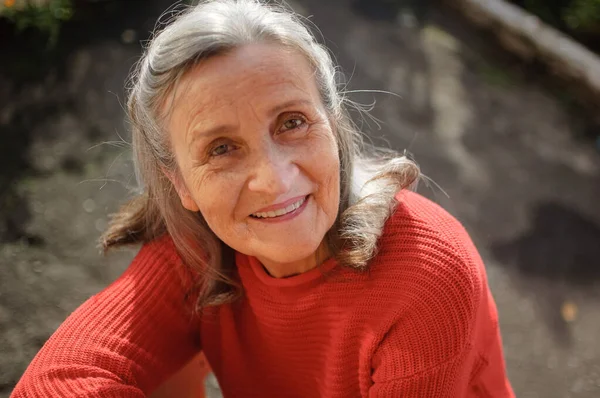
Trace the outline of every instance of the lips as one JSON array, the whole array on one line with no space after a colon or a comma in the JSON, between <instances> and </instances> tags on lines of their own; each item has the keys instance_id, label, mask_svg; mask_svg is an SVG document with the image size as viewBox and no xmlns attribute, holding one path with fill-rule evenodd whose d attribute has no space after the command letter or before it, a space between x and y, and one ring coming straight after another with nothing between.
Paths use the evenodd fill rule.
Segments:
<instances>
[{"instance_id":1,"label":"lips","mask_svg":"<svg viewBox=\"0 0 600 398\"><path fill-rule=\"evenodd\" d=\"M264 211L251 214L252 217L259 218L274 218L279 217L292 212L302 206L302 204L306 201L307 197L306 196L300 198L294 202L287 205L287 206L279 208L275 210Z\"/></svg>"}]
</instances>

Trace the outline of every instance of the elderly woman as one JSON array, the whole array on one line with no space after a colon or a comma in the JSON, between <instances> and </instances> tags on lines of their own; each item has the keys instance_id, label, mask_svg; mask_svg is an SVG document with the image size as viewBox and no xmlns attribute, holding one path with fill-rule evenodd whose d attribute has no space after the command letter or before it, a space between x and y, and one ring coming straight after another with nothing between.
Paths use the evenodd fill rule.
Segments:
<instances>
[{"instance_id":1,"label":"elderly woman","mask_svg":"<svg viewBox=\"0 0 600 398\"><path fill-rule=\"evenodd\" d=\"M387 156L385 161L373 162L360 152L360 135L349 118L330 55L292 12L250 0L217 0L189 8L153 38L134 76L127 107L133 128L133 148L143 192L117 213L103 239L105 249L142 242L142 249L120 279L77 309L40 350L13 392L13 397L141 397L151 393L202 351L212 368L226 397L513 397L505 372L496 311L480 256L462 226L437 205L410 191L420 175L415 163L403 157ZM183 381L196 378L191 367Z\"/></svg>"}]
</instances>

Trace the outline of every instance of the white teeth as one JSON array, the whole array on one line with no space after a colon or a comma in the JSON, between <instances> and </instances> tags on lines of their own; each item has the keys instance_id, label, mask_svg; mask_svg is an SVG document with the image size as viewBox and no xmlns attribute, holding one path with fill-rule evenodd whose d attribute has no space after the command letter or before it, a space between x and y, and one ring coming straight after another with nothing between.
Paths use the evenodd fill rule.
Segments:
<instances>
[{"instance_id":1,"label":"white teeth","mask_svg":"<svg viewBox=\"0 0 600 398\"><path fill-rule=\"evenodd\" d=\"M255 213L251 215L258 218L271 218L281 216L291 212L297 209L303 204L307 197L305 197L290 205L285 208L274 211Z\"/></svg>"}]
</instances>

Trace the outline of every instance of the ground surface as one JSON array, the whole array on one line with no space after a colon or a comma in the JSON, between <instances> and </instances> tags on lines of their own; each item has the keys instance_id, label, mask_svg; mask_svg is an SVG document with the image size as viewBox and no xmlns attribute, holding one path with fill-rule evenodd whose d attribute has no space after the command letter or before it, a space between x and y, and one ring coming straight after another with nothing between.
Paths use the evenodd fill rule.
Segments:
<instances>
[{"instance_id":1,"label":"ground surface","mask_svg":"<svg viewBox=\"0 0 600 398\"><path fill-rule=\"evenodd\" d=\"M365 102L378 101L373 114L382 120L381 130L365 125L365 130L379 143L386 141L394 148L409 150L429 177L443 189L421 185L420 192L438 201L466 225L487 264L490 282L499 309L509 375L519 398L600 397L600 182L600 156L593 141L584 136L591 126L584 115L570 110L560 93L556 94L552 80L514 62L481 33L471 29L459 17L445 9L425 7L425 2L409 1L401 8L386 8L373 2L336 0L298 0L292 4L317 25L350 79L349 90L390 90L402 96L359 93L353 98ZM133 184L130 158L126 147L117 143L128 135L121 107L124 79L140 51L138 40L145 39L155 20L170 1L131 1L96 4L65 28L59 49L52 55L34 56L19 44L0 40L0 167L0 397L7 397L31 358L61 321L79 304L121 274L134 252L120 252L105 258L99 255L95 242L108 217L126 197Z\"/></svg>"}]
</instances>

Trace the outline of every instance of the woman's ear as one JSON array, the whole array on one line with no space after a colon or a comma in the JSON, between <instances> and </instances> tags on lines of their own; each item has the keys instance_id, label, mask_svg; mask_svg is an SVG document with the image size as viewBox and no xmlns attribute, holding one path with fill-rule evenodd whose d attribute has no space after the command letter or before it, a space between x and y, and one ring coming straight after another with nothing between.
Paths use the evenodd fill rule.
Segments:
<instances>
[{"instance_id":1,"label":"woman's ear","mask_svg":"<svg viewBox=\"0 0 600 398\"><path fill-rule=\"evenodd\" d=\"M173 185L179 197L183 207L188 210L194 212L198 212L199 208L193 199L188 189L180 176L175 173L169 171L163 170L163 172Z\"/></svg>"}]
</instances>

